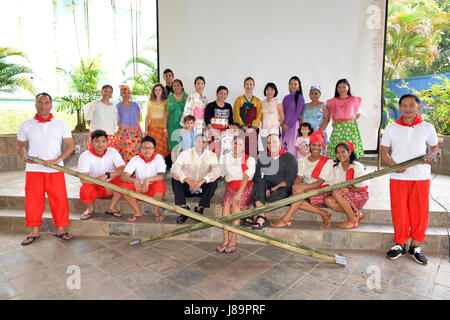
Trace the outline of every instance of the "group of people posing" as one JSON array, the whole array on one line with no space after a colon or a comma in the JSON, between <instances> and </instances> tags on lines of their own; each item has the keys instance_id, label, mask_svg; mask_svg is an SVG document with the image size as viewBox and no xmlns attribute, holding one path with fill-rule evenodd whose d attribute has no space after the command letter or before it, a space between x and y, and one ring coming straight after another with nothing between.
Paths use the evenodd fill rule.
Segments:
<instances>
[{"instance_id":1,"label":"group of people posing","mask_svg":"<svg viewBox=\"0 0 450 320\"><path fill-rule=\"evenodd\" d=\"M182 80L174 79L172 70L164 70L165 85L155 83L146 106L145 129L140 128L141 107L131 100L131 89L127 86L120 86L121 101L115 107L110 101L114 89L108 85L102 87L102 98L87 105L84 111L90 130L86 151L79 156L78 171L163 201L166 192L165 177L170 168L171 185L175 198L175 205L190 210L185 197L200 197L200 202L193 210L201 215L209 207L220 178L226 183L222 203L222 216L235 214L252 206L259 207L278 200L353 179L365 174L364 166L358 160L364 153L357 122L362 99L351 94L350 85L346 79L338 80L335 89L335 97L324 102L320 101L322 89L318 84L309 89L310 103L305 103L300 79L294 76L288 81L290 94L281 101L277 99L278 90L274 83L267 83L263 93L266 98L262 101L252 94L256 83L250 76L244 80L244 94L236 99L233 107L225 101L229 90L224 86L218 87L215 101L209 103L203 94L205 79L201 76L194 79L195 91L188 95L184 92ZM36 97L37 116L21 124L18 135L20 156L26 154L23 144L28 141L31 147L28 154L47 160L43 166L27 162L26 210L28 227L33 227L33 231L22 244L26 246L39 237L38 228L42 214L36 203L43 201L31 187L37 182L31 171L57 172L47 167L51 163L60 164L74 150L70 132L61 121L51 118L51 96L43 92ZM336 226L342 229L356 228L364 216L360 210L369 198L367 182L363 182L292 203L284 216L270 222L264 214L232 222L260 230L269 226L276 228L291 226L294 214L299 209L321 215L323 228L331 227L331 213L322 207L327 207L347 215L347 220ZM80 218L86 220L91 218L96 200L100 198L112 198L105 214L122 217L116 205L123 195L81 179L80 200L87 205ZM47 192L51 206L66 196L60 179L57 183L45 180L41 192ZM55 226L59 228L57 235L66 241L73 237L63 229L68 225L68 209L64 207L54 214ZM230 253L236 250L237 234L224 230L224 240L216 247L218 252ZM127 220L134 223L144 215L136 199L128 195L123 196L135 213ZM154 206L153 217L158 223L164 220L158 207ZM333 129L328 140L325 130L331 119ZM188 218L181 214L176 221L182 225ZM60 149L63 139L66 147L63 153ZM51 131L53 137L46 140Z\"/></svg>"}]
</instances>

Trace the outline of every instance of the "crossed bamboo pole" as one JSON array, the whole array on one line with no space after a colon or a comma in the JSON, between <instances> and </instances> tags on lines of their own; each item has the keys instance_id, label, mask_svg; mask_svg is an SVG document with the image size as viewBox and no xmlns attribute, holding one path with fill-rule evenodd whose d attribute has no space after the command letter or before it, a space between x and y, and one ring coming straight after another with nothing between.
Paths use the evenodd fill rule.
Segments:
<instances>
[{"instance_id":1,"label":"crossed bamboo pole","mask_svg":"<svg viewBox=\"0 0 450 320\"><path fill-rule=\"evenodd\" d=\"M330 186L300 194L271 203L269 203L261 207L253 208L228 216L220 218L216 218L217 221L225 223L253 216L262 213L268 212L314 196L337 189L349 186L367 180L375 178L392 173L400 169L410 167L422 163L425 158L430 157L434 158L434 154L431 152L424 155L397 164L359 177L354 179ZM197 223L197 224L180 228L163 233L150 236L139 240L140 243L166 238L204 229L210 227L210 225L206 223Z\"/></svg>"},{"instance_id":2,"label":"crossed bamboo pole","mask_svg":"<svg viewBox=\"0 0 450 320\"><path fill-rule=\"evenodd\" d=\"M363 176L331 186L294 196L271 203L264 206L243 211L237 214L222 218L209 218L182 208L160 201L134 191L115 185L58 165L50 165L51 168L118 192L157 206L192 218L202 222L195 225L177 229L161 234L156 235L131 242L132 245L158 239L165 238L207 228L213 226L233 232L261 242L330 262L339 264L346 265L346 261L344 257L319 250L287 240L278 238L241 227L230 223L232 221L255 215L259 213L268 212L301 200L309 198L313 196L344 187L391 173L403 168L407 168L423 162L424 158L434 156L433 152L427 154ZM27 156L25 158L36 163L43 164L44 160Z\"/></svg>"}]
</instances>

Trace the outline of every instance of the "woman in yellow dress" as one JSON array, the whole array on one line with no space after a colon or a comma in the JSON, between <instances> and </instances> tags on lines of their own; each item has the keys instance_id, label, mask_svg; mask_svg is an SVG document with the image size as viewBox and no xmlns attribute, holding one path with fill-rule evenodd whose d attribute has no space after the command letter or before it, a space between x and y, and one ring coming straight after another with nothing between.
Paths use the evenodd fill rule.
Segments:
<instances>
[{"instance_id":1,"label":"woman in yellow dress","mask_svg":"<svg viewBox=\"0 0 450 320\"><path fill-rule=\"evenodd\" d=\"M158 83L153 86L152 90L151 95L147 104L147 112L145 120L145 126L146 130L144 135L152 136L157 142L155 148L156 148L156 152L164 157L166 157L168 153L168 137L167 124L168 114L166 111L165 106L167 97L165 89L163 85Z\"/></svg>"}]
</instances>

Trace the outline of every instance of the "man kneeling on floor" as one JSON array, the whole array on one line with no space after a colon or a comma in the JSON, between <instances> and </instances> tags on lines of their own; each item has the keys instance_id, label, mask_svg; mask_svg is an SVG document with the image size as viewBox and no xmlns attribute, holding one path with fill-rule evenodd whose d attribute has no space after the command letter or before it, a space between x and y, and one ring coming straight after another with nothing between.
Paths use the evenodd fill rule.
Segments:
<instances>
[{"instance_id":1,"label":"man kneeling on floor","mask_svg":"<svg viewBox=\"0 0 450 320\"><path fill-rule=\"evenodd\" d=\"M124 161L118 151L113 148L108 148L108 137L106 132L102 130L94 130L91 135L92 146L80 155L78 163L78 171L85 174L98 179L102 181L106 181L115 185L121 185L120 178L123 172L125 165ZM82 184L80 191L80 199L87 207L80 217L81 221L90 219L94 211L95 201L100 198L112 198L107 210L105 213L117 217L123 216L116 207L117 204L120 199L121 194L104 187L96 185L82 179L80 179Z\"/></svg>"},{"instance_id":2,"label":"man kneeling on floor","mask_svg":"<svg viewBox=\"0 0 450 320\"><path fill-rule=\"evenodd\" d=\"M164 180L166 169L166 165L164 159L161 155L156 153L156 142L154 138L150 136L145 136L141 141L141 153L130 160L130 161L126 166L123 174L121 178L122 184L124 188L144 194L157 200L162 201L166 191ZM143 217L143 213L138 204L138 200L135 198L124 194L124 198L134 211L134 215L128 219L128 222L134 222ZM153 217L156 222L161 222L164 220L159 211L159 207L154 206ZM134 172L135 178L131 177Z\"/></svg>"}]
</instances>

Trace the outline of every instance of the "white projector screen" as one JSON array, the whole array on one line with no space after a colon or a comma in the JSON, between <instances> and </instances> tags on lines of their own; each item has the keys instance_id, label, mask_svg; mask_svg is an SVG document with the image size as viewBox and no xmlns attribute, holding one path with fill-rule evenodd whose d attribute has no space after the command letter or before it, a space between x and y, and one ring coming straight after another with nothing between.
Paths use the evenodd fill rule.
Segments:
<instances>
[{"instance_id":1,"label":"white projector screen","mask_svg":"<svg viewBox=\"0 0 450 320\"><path fill-rule=\"evenodd\" d=\"M288 79L295 74L301 79L305 101L309 102L309 87L314 84L320 84L323 88L321 101L333 98L336 81L344 77L350 81L352 95L362 97L361 116L358 123L366 153L378 153L378 136L381 120L381 104L384 52L385 26L387 0L276 0L163 0L157 2L158 14L158 63L160 79L165 68L173 70L175 77L182 80L187 94L194 91L193 81L196 76L202 75L207 82L204 93L210 102L215 100L217 87L224 84L229 90L228 103L233 105L235 98L244 93L243 81L248 75L256 79L254 95L264 100L263 89L267 82L274 82L279 89L278 100L288 94ZM331 133L331 122L326 130Z\"/></svg>"}]
</instances>

